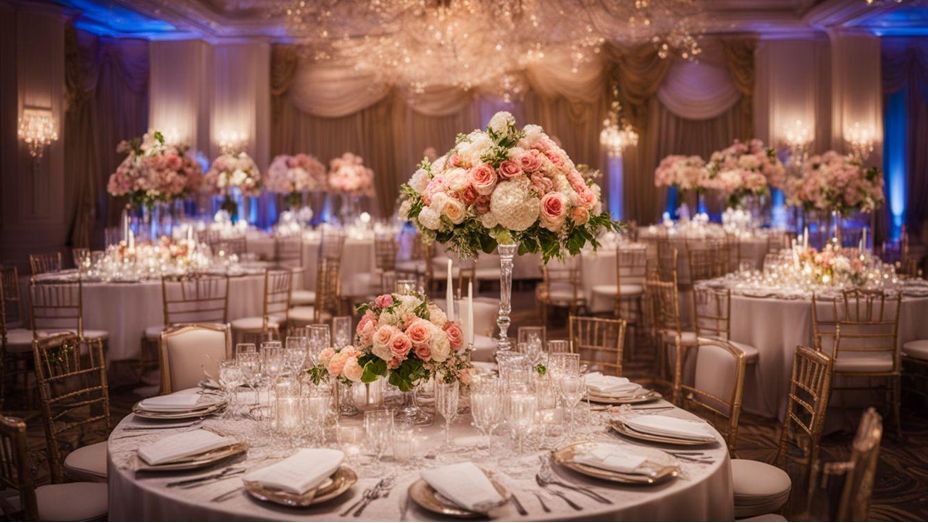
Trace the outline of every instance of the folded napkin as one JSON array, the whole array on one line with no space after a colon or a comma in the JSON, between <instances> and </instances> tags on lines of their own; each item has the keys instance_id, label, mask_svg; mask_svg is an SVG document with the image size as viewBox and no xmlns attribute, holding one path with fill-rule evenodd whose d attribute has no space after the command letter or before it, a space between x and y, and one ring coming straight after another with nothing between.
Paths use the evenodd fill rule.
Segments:
<instances>
[{"instance_id":1,"label":"folded napkin","mask_svg":"<svg viewBox=\"0 0 928 523\"><path fill-rule=\"evenodd\" d=\"M637 454L628 448L606 443L590 443L579 447L574 456L573 461L606 470L622 473L634 473L646 461L645 457Z\"/></svg>"},{"instance_id":2,"label":"folded napkin","mask_svg":"<svg viewBox=\"0 0 928 523\"><path fill-rule=\"evenodd\" d=\"M631 428L640 432L645 432L650 434L696 440L714 441L715 437L708 425L704 422L688 420L660 415L625 416L622 421Z\"/></svg>"},{"instance_id":3,"label":"folded napkin","mask_svg":"<svg viewBox=\"0 0 928 523\"><path fill-rule=\"evenodd\" d=\"M326 449L301 449L295 454L272 465L250 472L244 476L244 480L256 482L264 486L281 490L299 495L303 494L317 487L336 472L344 460L344 453L338 450Z\"/></svg>"},{"instance_id":4,"label":"folded napkin","mask_svg":"<svg viewBox=\"0 0 928 523\"><path fill-rule=\"evenodd\" d=\"M153 443L140 447L137 454L147 463L151 465L158 465L173 462L185 458L199 455L209 451L231 445L237 441L233 438L220 436L207 430L199 429L180 433L160 439Z\"/></svg>"},{"instance_id":5,"label":"folded napkin","mask_svg":"<svg viewBox=\"0 0 928 523\"><path fill-rule=\"evenodd\" d=\"M594 372L584 375L584 382L589 389L596 394L614 396L623 396L630 395L640 389L640 385L630 382L626 377L606 376L599 372Z\"/></svg>"},{"instance_id":6,"label":"folded napkin","mask_svg":"<svg viewBox=\"0 0 928 523\"><path fill-rule=\"evenodd\" d=\"M462 462L422 471L421 476L427 483L439 493L464 509L476 512L483 513L502 503L503 499L482 470L471 462Z\"/></svg>"},{"instance_id":7,"label":"folded napkin","mask_svg":"<svg viewBox=\"0 0 928 523\"><path fill-rule=\"evenodd\" d=\"M180 412L192 410L200 403L201 396L197 394L183 393L174 393L145 399L140 402L140 406L145 410L153 412Z\"/></svg>"}]
</instances>

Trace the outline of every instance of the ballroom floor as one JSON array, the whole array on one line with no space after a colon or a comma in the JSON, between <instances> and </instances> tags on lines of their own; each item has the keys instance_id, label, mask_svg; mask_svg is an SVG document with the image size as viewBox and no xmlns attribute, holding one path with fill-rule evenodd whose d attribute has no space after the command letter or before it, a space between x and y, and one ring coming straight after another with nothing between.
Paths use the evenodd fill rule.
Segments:
<instances>
[{"instance_id":1,"label":"ballroom floor","mask_svg":"<svg viewBox=\"0 0 928 523\"><path fill-rule=\"evenodd\" d=\"M904 441L899 442L889 425L884 437L872 500L870 519L880 521L909 520L928 520L928 452L928 405L920 405L910 402L904 405L903 416ZM738 437L737 457L772 462L776 453L779 422L744 413ZM30 450L37 465L38 478L42 483L48 480L44 433L39 415L35 413L29 419ZM532 290L527 286L514 288L514 325L539 324L538 312L533 302ZM117 387L111 391L112 414L115 422L129 413L133 404L141 398L135 392L136 387L130 385ZM826 459L837 461L849 456L852 433L837 433L826 436L823 441L823 449ZM792 498L791 507L804 506L805 496ZM563 319L555 315L551 321L563 323ZM558 330L554 329L549 336L558 336ZM795 514L788 510L787 516L795 518Z\"/></svg>"}]
</instances>

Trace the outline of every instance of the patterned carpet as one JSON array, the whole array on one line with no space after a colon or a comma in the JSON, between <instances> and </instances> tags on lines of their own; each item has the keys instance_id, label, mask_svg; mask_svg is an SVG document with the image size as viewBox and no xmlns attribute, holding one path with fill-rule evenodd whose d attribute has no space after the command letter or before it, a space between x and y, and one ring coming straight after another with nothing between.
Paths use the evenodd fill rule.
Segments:
<instances>
[{"instance_id":1,"label":"patterned carpet","mask_svg":"<svg viewBox=\"0 0 928 523\"><path fill-rule=\"evenodd\" d=\"M928 519L928 406L908 397L903 408L903 442L897 439L890 425L884 435L869 517L878 521L911 521ZM737 457L772 462L777 450L779 422L746 414L742 415L737 447ZM36 412L28 416L30 449L34 462L34 469L40 481L48 481L44 430ZM538 312L533 302L532 289L528 287L516 288L514 294L513 326L539 324ZM839 433L826 436L823 441L823 454L826 460L837 461L849 457L852 433ZM127 415L133 404L140 399L132 386L122 386L111 391L112 414L115 422ZM806 496L795 492L786 515L791 519L798 519L798 508L805 505ZM632 378L643 377L643 370L647 365L630 365ZM549 337L564 336L564 327L551 329ZM564 318L552 315L551 324L564 325Z\"/></svg>"}]
</instances>

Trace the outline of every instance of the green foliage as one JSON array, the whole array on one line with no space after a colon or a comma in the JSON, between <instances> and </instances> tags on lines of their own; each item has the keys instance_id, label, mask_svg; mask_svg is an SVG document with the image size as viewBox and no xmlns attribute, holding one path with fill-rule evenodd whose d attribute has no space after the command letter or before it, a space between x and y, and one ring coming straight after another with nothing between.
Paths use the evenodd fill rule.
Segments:
<instances>
[{"instance_id":1,"label":"green foliage","mask_svg":"<svg viewBox=\"0 0 928 523\"><path fill-rule=\"evenodd\" d=\"M154 137L157 142L161 145L165 145L165 140L163 134L159 131L155 131L154 133Z\"/></svg>"},{"instance_id":2,"label":"green foliage","mask_svg":"<svg viewBox=\"0 0 928 523\"><path fill-rule=\"evenodd\" d=\"M534 368L535 372L540 376L545 376L547 372L546 366L544 364L538 363Z\"/></svg>"},{"instance_id":3,"label":"green foliage","mask_svg":"<svg viewBox=\"0 0 928 523\"><path fill-rule=\"evenodd\" d=\"M427 301L423 300L419 305L417 305L413 312L418 317L425 320L429 319L428 305Z\"/></svg>"},{"instance_id":4,"label":"green foliage","mask_svg":"<svg viewBox=\"0 0 928 523\"><path fill-rule=\"evenodd\" d=\"M318 385L322 382L328 378L328 372L325 367L320 365L321 366L316 366L309 369L307 371L309 378L314 385Z\"/></svg>"},{"instance_id":5,"label":"green foliage","mask_svg":"<svg viewBox=\"0 0 928 523\"><path fill-rule=\"evenodd\" d=\"M402 362L398 368L392 370L389 374L389 383L395 386L405 393L411 391L420 380L428 379L429 372L421 360L414 358L408 358Z\"/></svg>"},{"instance_id":6,"label":"green foliage","mask_svg":"<svg viewBox=\"0 0 928 523\"><path fill-rule=\"evenodd\" d=\"M372 354L369 354L359 359L359 364L361 364L363 369L361 380L364 383L369 383L373 382L387 374L387 366L386 362ZM365 360L362 365L361 360Z\"/></svg>"}]
</instances>

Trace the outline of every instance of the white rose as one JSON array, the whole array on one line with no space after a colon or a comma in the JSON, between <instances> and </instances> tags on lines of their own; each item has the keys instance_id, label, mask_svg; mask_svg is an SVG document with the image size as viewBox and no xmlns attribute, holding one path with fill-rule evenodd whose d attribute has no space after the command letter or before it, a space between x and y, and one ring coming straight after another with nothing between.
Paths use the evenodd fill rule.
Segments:
<instances>
[{"instance_id":1,"label":"white rose","mask_svg":"<svg viewBox=\"0 0 928 523\"><path fill-rule=\"evenodd\" d=\"M524 143L523 147L530 147L538 142L545 134L541 126L532 124L530 124L523 127L524 137L522 141Z\"/></svg>"},{"instance_id":2,"label":"white rose","mask_svg":"<svg viewBox=\"0 0 928 523\"><path fill-rule=\"evenodd\" d=\"M509 126L515 126L515 119L511 113L504 111L500 111L493 115L488 124L488 128L499 134L507 133Z\"/></svg>"},{"instance_id":3,"label":"white rose","mask_svg":"<svg viewBox=\"0 0 928 523\"><path fill-rule=\"evenodd\" d=\"M420 193L424 191L430 180L429 174L426 170L422 169L418 169L412 176L408 184L416 191Z\"/></svg>"},{"instance_id":4,"label":"white rose","mask_svg":"<svg viewBox=\"0 0 928 523\"><path fill-rule=\"evenodd\" d=\"M447 317L444 311L443 311L436 305L430 304L428 308L429 314L429 321L435 325L442 328L447 321Z\"/></svg>"},{"instance_id":5,"label":"white rose","mask_svg":"<svg viewBox=\"0 0 928 523\"><path fill-rule=\"evenodd\" d=\"M442 210L442 214L448 218L453 224L459 224L464 220L466 213L464 204L459 200L452 198L447 198Z\"/></svg>"},{"instance_id":6,"label":"white rose","mask_svg":"<svg viewBox=\"0 0 928 523\"><path fill-rule=\"evenodd\" d=\"M401 205L398 212L399 217L404 220L409 220L409 213L411 209L412 203L410 200L404 200Z\"/></svg>"},{"instance_id":7,"label":"white rose","mask_svg":"<svg viewBox=\"0 0 928 523\"><path fill-rule=\"evenodd\" d=\"M418 219L419 223L424 227L431 230L438 230L441 224L439 213L430 207L425 207L419 212Z\"/></svg>"},{"instance_id":8,"label":"white rose","mask_svg":"<svg viewBox=\"0 0 928 523\"><path fill-rule=\"evenodd\" d=\"M453 168L446 173L446 183L450 190L456 192L465 190L469 184L468 172L464 169L460 168Z\"/></svg>"},{"instance_id":9,"label":"white rose","mask_svg":"<svg viewBox=\"0 0 928 523\"><path fill-rule=\"evenodd\" d=\"M433 331L432 335L431 354L431 359L436 362L441 363L449 358L451 351L450 342L445 332L437 327Z\"/></svg>"}]
</instances>

